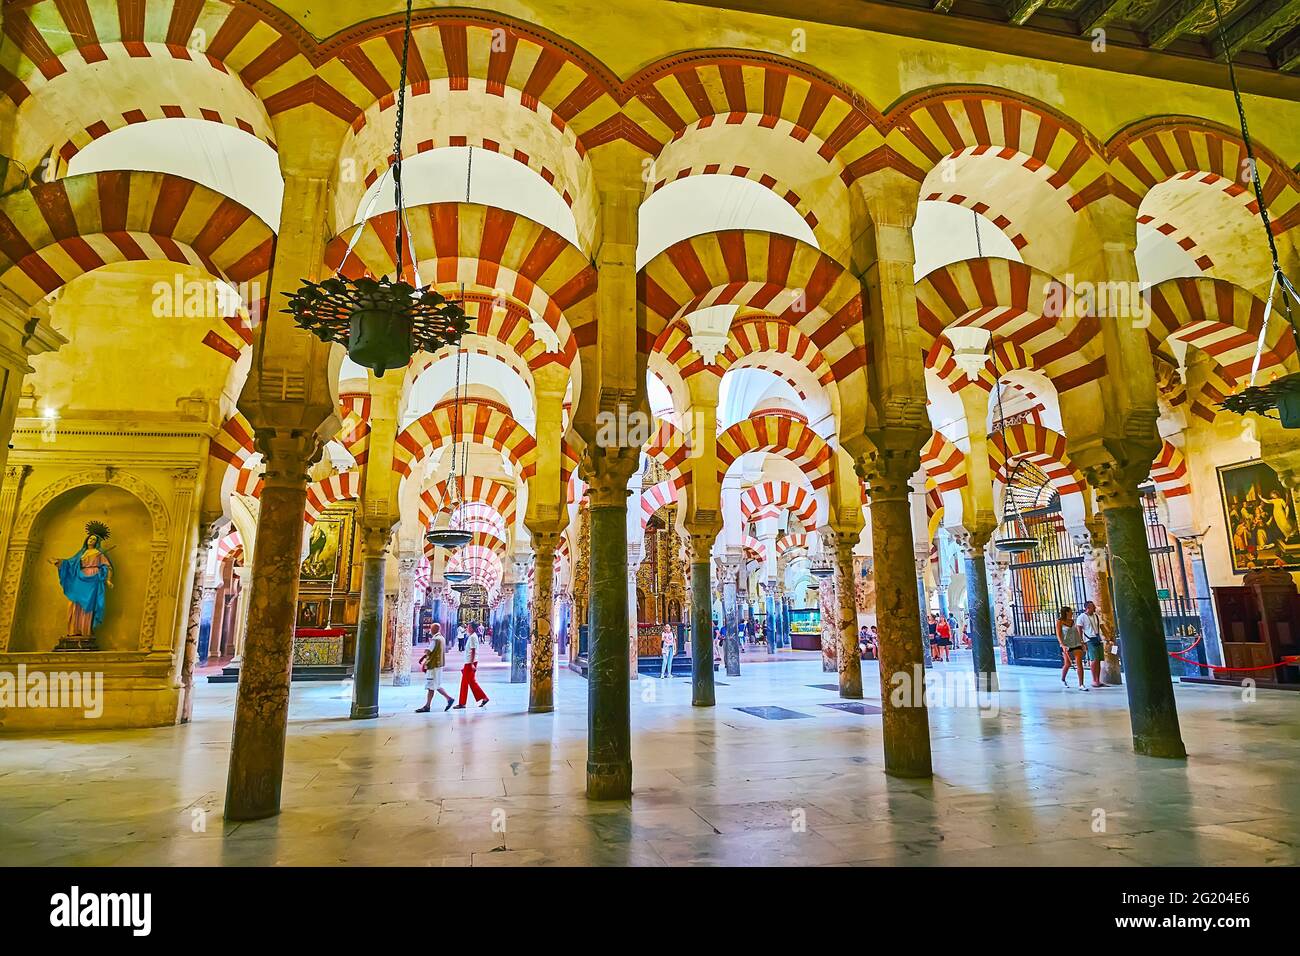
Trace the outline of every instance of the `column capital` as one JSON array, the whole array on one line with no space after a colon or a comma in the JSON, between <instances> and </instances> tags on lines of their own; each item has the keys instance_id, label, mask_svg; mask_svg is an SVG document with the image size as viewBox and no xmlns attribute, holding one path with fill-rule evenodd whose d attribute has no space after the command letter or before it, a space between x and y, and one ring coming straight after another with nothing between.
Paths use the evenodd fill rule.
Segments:
<instances>
[{"instance_id":1,"label":"column capital","mask_svg":"<svg viewBox=\"0 0 1300 956\"><path fill-rule=\"evenodd\" d=\"M919 441L901 442L891 447L878 446L854 463L859 476L867 485L870 501L906 501L912 490L910 480L920 466L920 449L924 442L923 438ZM908 437L913 438L917 436L909 433Z\"/></svg>"},{"instance_id":2,"label":"column capital","mask_svg":"<svg viewBox=\"0 0 1300 956\"><path fill-rule=\"evenodd\" d=\"M983 556L992 537L993 528L977 526L973 528L962 526L948 529L949 533L961 551L964 557L968 559L976 559Z\"/></svg>"},{"instance_id":3,"label":"column capital","mask_svg":"<svg viewBox=\"0 0 1300 956\"><path fill-rule=\"evenodd\" d=\"M627 485L640 465L640 449L629 446L602 447L595 445L588 445L581 460L581 476L588 485L588 493L592 508L625 507L629 492Z\"/></svg>"},{"instance_id":4,"label":"column capital","mask_svg":"<svg viewBox=\"0 0 1300 956\"><path fill-rule=\"evenodd\" d=\"M536 560L552 560L561 540L562 530L538 529L529 528L530 536Z\"/></svg>"},{"instance_id":5,"label":"column capital","mask_svg":"<svg viewBox=\"0 0 1300 956\"><path fill-rule=\"evenodd\" d=\"M1145 456L1141 448L1125 447L1119 457L1112 453L1084 469L1085 477L1095 494L1098 508L1103 512L1115 508L1140 506L1139 485L1148 478L1155 452Z\"/></svg>"},{"instance_id":6,"label":"column capital","mask_svg":"<svg viewBox=\"0 0 1300 956\"><path fill-rule=\"evenodd\" d=\"M263 480L266 487L299 487L307 483L309 467L320 457L323 447L315 431L294 428L254 427L254 446L263 455L265 466Z\"/></svg>"},{"instance_id":7,"label":"column capital","mask_svg":"<svg viewBox=\"0 0 1300 956\"><path fill-rule=\"evenodd\" d=\"M363 557L370 558L384 556L388 550L394 528L396 523L384 519L376 520L363 519L358 525L358 531L362 544Z\"/></svg>"}]
</instances>

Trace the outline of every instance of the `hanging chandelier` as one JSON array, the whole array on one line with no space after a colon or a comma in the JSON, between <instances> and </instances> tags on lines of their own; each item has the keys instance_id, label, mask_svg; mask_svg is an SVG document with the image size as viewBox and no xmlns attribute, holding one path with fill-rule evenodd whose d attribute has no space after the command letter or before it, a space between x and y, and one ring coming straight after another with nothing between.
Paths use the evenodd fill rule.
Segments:
<instances>
[{"instance_id":1,"label":"hanging chandelier","mask_svg":"<svg viewBox=\"0 0 1300 956\"><path fill-rule=\"evenodd\" d=\"M470 580L472 573L465 571L445 571L444 576L445 580L453 584L462 583Z\"/></svg>"},{"instance_id":2,"label":"hanging chandelier","mask_svg":"<svg viewBox=\"0 0 1300 956\"><path fill-rule=\"evenodd\" d=\"M1238 393L1224 398L1219 407L1238 414L1253 412L1269 417L1268 412L1275 410L1283 428L1291 429L1300 428L1300 373L1290 373L1262 386L1254 386L1254 379L1258 369L1275 297L1280 288L1281 300L1287 321L1296 344L1300 347L1300 333L1292 313L1292 302L1300 303L1300 296L1282 269L1264 197L1252 141L1248 129L1244 106L1235 73L1232 48L1228 42L1219 0L1213 0L1219 38L1226 60L1255 198L1271 257L1273 277L1266 303L1249 385Z\"/></svg>"},{"instance_id":3,"label":"hanging chandelier","mask_svg":"<svg viewBox=\"0 0 1300 956\"><path fill-rule=\"evenodd\" d=\"M462 381L462 360L465 368L464 379L467 387L469 354L464 348L459 348L456 354L456 367L452 411L452 454L448 477L444 485L444 497L425 536L425 540L433 546L454 550L465 546L473 539L473 533L464 527L463 503L461 493L465 478L469 451L469 441L461 442Z\"/></svg>"},{"instance_id":4,"label":"hanging chandelier","mask_svg":"<svg viewBox=\"0 0 1300 956\"><path fill-rule=\"evenodd\" d=\"M1016 477L1020 466L1018 462L1011 466L1003 482L1003 498L1002 519L994 536L994 546L998 551L1008 554L1024 554L1037 547L1038 540L1029 534L1013 492ZM1002 398L1003 383L999 377L996 383L997 430L1002 437L1001 446L1005 455L1008 447L1006 440L1006 417L1003 409Z\"/></svg>"},{"instance_id":5,"label":"hanging chandelier","mask_svg":"<svg viewBox=\"0 0 1300 956\"><path fill-rule=\"evenodd\" d=\"M353 280L339 273L318 283L307 279L296 293L287 293L289 312L297 325L326 342L344 344L351 360L381 376L390 369L405 368L417 350L434 351L446 345L456 345L468 327L463 308L420 282L403 196L402 173L405 93L411 32L412 0L407 0L399 87L397 97L394 148L389 172L393 179L395 205L394 278L363 276ZM347 262L365 226L357 228L339 267ZM404 275L408 253L414 284L407 282Z\"/></svg>"}]
</instances>

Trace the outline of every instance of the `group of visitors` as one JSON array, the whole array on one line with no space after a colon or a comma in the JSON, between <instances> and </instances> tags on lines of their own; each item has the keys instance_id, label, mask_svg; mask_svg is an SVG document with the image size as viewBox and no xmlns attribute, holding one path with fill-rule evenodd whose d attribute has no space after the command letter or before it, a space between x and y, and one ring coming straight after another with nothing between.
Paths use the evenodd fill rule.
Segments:
<instances>
[{"instance_id":1,"label":"group of visitors","mask_svg":"<svg viewBox=\"0 0 1300 956\"><path fill-rule=\"evenodd\" d=\"M442 673L446 664L447 648L439 623L432 624L431 631L432 640L419 661L426 676L425 681L427 696L425 706L416 709L416 713L429 713L436 692L446 699L445 711L454 708L464 710L470 691L481 708L489 702L489 698L478 683L476 678L478 663L477 655L480 642L477 624L472 622L458 628L457 645L466 655L462 667L458 701L453 705L453 696L442 687Z\"/></svg>"},{"instance_id":2,"label":"group of visitors","mask_svg":"<svg viewBox=\"0 0 1300 956\"><path fill-rule=\"evenodd\" d=\"M1104 650L1096 607L1093 601L1089 600L1077 615L1070 606L1061 607L1056 626L1057 638L1062 650L1063 662L1061 680L1063 687L1068 687L1067 677L1072 668L1077 670L1079 689L1085 691L1091 689L1084 682L1083 662L1085 650L1089 661L1092 681L1090 686L1099 688L1105 686L1100 679L1101 665L1104 655Z\"/></svg>"},{"instance_id":3,"label":"group of visitors","mask_svg":"<svg viewBox=\"0 0 1300 956\"><path fill-rule=\"evenodd\" d=\"M878 630L875 625L862 625L859 630L859 646L860 656L862 660L875 659L879 660Z\"/></svg>"},{"instance_id":4,"label":"group of visitors","mask_svg":"<svg viewBox=\"0 0 1300 956\"><path fill-rule=\"evenodd\" d=\"M944 616L931 612L928 616L927 629L931 653L931 659L935 662L950 660L950 651L953 644L953 636L957 628L956 618L951 614Z\"/></svg>"}]
</instances>

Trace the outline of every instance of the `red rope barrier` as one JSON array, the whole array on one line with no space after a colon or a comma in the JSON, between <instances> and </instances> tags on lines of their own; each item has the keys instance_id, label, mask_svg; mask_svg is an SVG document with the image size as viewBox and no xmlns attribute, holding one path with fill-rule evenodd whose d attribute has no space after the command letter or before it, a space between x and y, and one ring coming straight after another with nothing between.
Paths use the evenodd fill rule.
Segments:
<instances>
[{"instance_id":1,"label":"red rope barrier","mask_svg":"<svg viewBox=\"0 0 1300 956\"><path fill-rule=\"evenodd\" d=\"M1203 634L1191 645L1184 648L1182 652L1166 652L1172 657L1180 661L1200 667L1204 667L1214 672L1228 672L1239 673L1269 670L1291 665L1295 661L1287 660L1272 664L1246 668L1235 668L1208 664L1183 656L1203 641Z\"/></svg>"}]
</instances>

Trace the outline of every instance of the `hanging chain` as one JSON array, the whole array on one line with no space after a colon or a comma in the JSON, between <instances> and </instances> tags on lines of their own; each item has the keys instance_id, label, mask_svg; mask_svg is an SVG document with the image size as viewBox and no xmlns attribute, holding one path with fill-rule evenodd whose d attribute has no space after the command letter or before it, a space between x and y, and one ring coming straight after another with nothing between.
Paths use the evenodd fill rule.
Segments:
<instances>
[{"instance_id":1,"label":"hanging chain","mask_svg":"<svg viewBox=\"0 0 1300 956\"><path fill-rule=\"evenodd\" d=\"M1220 0L1213 0L1220 44L1227 63L1230 82L1239 119L1241 133L1247 157L1252 188L1266 236L1275 278L1282 287L1282 300L1287 320L1297 345L1300 345L1300 331L1297 327L1292 312L1290 297L1297 294L1282 270L1267 208L1265 202L1252 141L1248 129L1244 104L1236 76L1233 55L1228 41L1221 8Z\"/></svg>"},{"instance_id":2,"label":"hanging chain","mask_svg":"<svg viewBox=\"0 0 1300 956\"><path fill-rule=\"evenodd\" d=\"M400 77L397 95L392 170L393 174L396 227L395 258L395 272L398 282L402 278L404 258L404 248L407 236L401 172L403 141L405 96L407 81L409 48L412 31L412 10L413 0L407 0L405 15Z\"/></svg>"}]
</instances>

